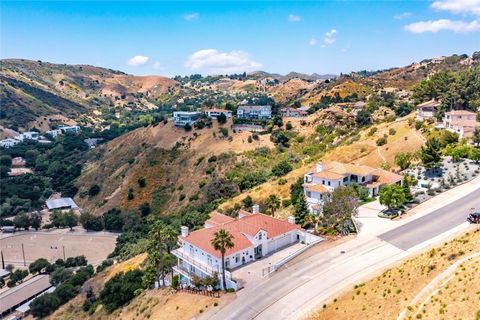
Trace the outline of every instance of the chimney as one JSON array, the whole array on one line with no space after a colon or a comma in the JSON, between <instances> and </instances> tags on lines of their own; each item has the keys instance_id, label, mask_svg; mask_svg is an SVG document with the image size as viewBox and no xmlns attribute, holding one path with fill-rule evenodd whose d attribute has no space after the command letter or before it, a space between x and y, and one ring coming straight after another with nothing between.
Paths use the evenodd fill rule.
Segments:
<instances>
[{"instance_id":1,"label":"chimney","mask_svg":"<svg viewBox=\"0 0 480 320\"><path fill-rule=\"evenodd\" d=\"M323 163L321 162L317 162L316 167L316 171L318 172L322 172L324 169Z\"/></svg>"},{"instance_id":2,"label":"chimney","mask_svg":"<svg viewBox=\"0 0 480 320\"><path fill-rule=\"evenodd\" d=\"M254 214L258 214L260 212L259 207L259 206L260 205L256 204L252 206L252 213Z\"/></svg>"},{"instance_id":3,"label":"chimney","mask_svg":"<svg viewBox=\"0 0 480 320\"><path fill-rule=\"evenodd\" d=\"M288 216L287 220L288 218L288 223L293 224L295 224L295 217L293 216Z\"/></svg>"},{"instance_id":4,"label":"chimney","mask_svg":"<svg viewBox=\"0 0 480 320\"><path fill-rule=\"evenodd\" d=\"M181 226L181 236L183 237L187 237L189 233L189 229L188 226Z\"/></svg>"}]
</instances>

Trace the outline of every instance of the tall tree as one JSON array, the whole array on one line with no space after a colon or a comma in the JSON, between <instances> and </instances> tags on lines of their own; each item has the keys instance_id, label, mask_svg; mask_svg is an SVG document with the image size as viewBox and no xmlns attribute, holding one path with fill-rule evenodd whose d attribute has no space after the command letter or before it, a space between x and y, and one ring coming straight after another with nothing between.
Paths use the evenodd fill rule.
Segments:
<instances>
[{"instance_id":1,"label":"tall tree","mask_svg":"<svg viewBox=\"0 0 480 320\"><path fill-rule=\"evenodd\" d=\"M343 186L336 188L325 202L323 208L323 212L324 218L329 224L337 226L339 224L351 219L352 215L356 214L358 206L358 197L353 187L347 186Z\"/></svg>"},{"instance_id":2,"label":"tall tree","mask_svg":"<svg viewBox=\"0 0 480 320\"><path fill-rule=\"evenodd\" d=\"M404 190L401 185L394 184L388 185L383 187L380 191L379 198L380 203L386 206L390 209L396 209L405 203L406 199Z\"/></svg>"},{"instance_id":3,"label":"tall tree","mask_svg":"<svg viewBox=\"0 0 480 320\"><path fill-rule=\"evenodd\" d=\"M214 237L211 241L211 244L215 250L220 252L221 256L222 270L222 286L223 290L226 290L226 286L225 265L225 254L226 250L234 247L233 239L234 237L230 233L230 232L224 229L220 229L220 230L214 233Z\"/></svg>"},{"instance_id":4,"label":"tall tree","mask_svg":"<svg viewBox=\"0 0 480 320\"><path fill-rule=\"evenodd\" d=\"M421 148L419 156L425 168L430 169L436 168L439 164L441 160L441 156L440 151L441 148L439 140L436 138L432 138L427 140L426 144Z\"/></svg>"},{"instance_id":5,"label":"tall tree","mask_svg":"<svg viewBox=\"0 0 480 320\"><path fill-rule=\"evenodd\" d=\"M278 197L274 194L271 194L267 199L265 204L269 209L273 217L274 215L275 217L275 210L277 210L280 206L280 201Z\"/></svg>"},{"instance_id":6,"label":"tall tree","mask_svg":"<svg viewBox=\"0 0 480 320\"><path fill-rule=\"evenodd\" d=\"M305 218L307 217L308 213L308 206L304 196L300 196L295 204L295 211L294 213L295 221L298 225L303 226L305 223Z\"/></svg>"},{"instance_id":7,"label":"tall tree","mask_svg":"<svg viewBox=\"0 0 480 320\"><path fill-rule=\"evenodd\" d=\"M476 127L474 132L473 135L472 139L474 146L479 147L480 147L480 127Z\"/></svg>"},{"instance_id":8,"label":"tall tree","mask_svg":"<svg viewBox=\"0 0 480 320\"><path fill-rule=\"evenodd\" d=\"M164 253L166 249L166 238L165 225L160 221L156 221L153 225L149 233L148 259L150 266L155 268L156 272L156 279L160 287L160 283L164 284L165 269L164 258ZM162 282L159 281L162 280Z\"/></svg>"}]
</instances>

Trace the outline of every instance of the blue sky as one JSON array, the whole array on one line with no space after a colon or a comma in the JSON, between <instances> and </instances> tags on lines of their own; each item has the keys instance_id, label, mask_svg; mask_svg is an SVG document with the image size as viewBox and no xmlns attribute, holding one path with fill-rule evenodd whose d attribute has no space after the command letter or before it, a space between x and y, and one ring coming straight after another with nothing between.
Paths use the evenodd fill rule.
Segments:
<instances>
[{"instance_id":1,"label":"blue sky","mask_svg":"<svg viewBox=\"0 0 480 320\"><path fill-rule=\"evenodd\" d=\"M467 53L480 50L480 0L439 0L435 1L395 1L251 2L228 2L224 1L206 2L116 2L112 1L98 2L25 2L1 1L1 37L0 58L21 58L71 64L88 64L112 68L139 75L152 74L175 75L196 73L209 74L262 70L284 74L292 71L321 74L347 72L366 69L372 70L404 65L434 56Z\"/></svg>"}]
</instances>

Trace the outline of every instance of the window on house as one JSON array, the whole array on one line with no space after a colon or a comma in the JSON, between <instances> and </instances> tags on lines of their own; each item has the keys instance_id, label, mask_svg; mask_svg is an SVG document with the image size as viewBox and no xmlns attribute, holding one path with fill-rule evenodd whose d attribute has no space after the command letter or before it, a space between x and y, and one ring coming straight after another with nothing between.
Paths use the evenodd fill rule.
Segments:
<instances>
[{"instance_id":1,"label":"window on house","mask_svg":"<svg viewBox=\"0 0 480 320\"><path fill-rule=\"evenodd\" d=\"M262 240L262 234L260 231L258 238L260 240Z\"/></svg>"},{"instance_id":2,"label":"window on house","mask_svg":"<svg viewBox=\"0 0 480 320\"><path fill-rule=\"evenodd\" d=\"M309 191L307 191L307 197L311 198L309 197L311 197L311 192Z\"/></svg>"},{"instance_id":3,"label":"window on house","mask_svg":"<svg viewBox=\"0 0 480 320\"><path fill-rule=\"evenodd\" d=\"M364 177L362 177L362 182L365 182L366 178Z\"/></svg>"},{"instance_id":4,"label":"window on house","mask_svg":"<svg viewBox=\"0 0 480 320\"><path fill-rule=\"evenodd\" d=\"M332 185L331 184L330 180L329 182L328 180L328 186Z\"/></svg>"}]
</instances>

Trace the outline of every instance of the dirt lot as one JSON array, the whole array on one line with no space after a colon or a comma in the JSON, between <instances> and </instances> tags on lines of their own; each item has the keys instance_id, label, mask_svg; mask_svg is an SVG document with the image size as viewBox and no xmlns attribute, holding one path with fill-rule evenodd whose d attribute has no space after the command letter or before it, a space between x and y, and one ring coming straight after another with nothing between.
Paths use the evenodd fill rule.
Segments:
<instances>
[{"instance_id":1,"label":"dirt lot","mask_svg":"<svg viewBox=\"0 0 480 320\"><path fill-rule=\"evenodd\" d=\"M373 320L394 319L406 320L411 319L479 319L480 311L480 278L478 274L480 260L478 256L480 245L480 228L472 226L469 232L437 247L428 249L422 253L386 271L365 283L360 283L333 300L317 309L310 318L315 320L338 319L369 319Z\"/></svg>"},{"instance_id":2,"label":"dirt lot","mask_svg":"<svg viewBox=\"0 0 480 320\"><path fill-rule=\"evenodd\" d=\"M96 265L100 263L112 252L115 246L116 239L116 235L105 233L84 233L77 231L72 232L65 230L60 230L63 232L34 232L20 233L9 235L3 234L0 243L0 247L3 253L6 264L12 264L19 266L23 266L22 245L24 246L25 258L27 265L37 259L43 257L54 263L55 259L64 258L63 253L63 248L65 248L65 257L85 255L89 263Z\"/></svg>"}]
</instances>

